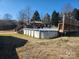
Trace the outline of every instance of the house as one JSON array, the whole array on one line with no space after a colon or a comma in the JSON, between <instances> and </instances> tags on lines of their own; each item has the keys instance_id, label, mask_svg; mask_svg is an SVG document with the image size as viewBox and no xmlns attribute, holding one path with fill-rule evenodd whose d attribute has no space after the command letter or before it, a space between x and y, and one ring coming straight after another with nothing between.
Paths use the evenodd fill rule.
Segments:
<instances>
[{"instance_id":1,"label":"house","mask_svg":"<svg viewBox=\"0 0 79 59\"><path fill-rule=\"evenodd\" d=\"M17 21L15 20L1 20L0 18L0 30L8 30L15 29L17 25Z\"/></svg>"}]
</instances>

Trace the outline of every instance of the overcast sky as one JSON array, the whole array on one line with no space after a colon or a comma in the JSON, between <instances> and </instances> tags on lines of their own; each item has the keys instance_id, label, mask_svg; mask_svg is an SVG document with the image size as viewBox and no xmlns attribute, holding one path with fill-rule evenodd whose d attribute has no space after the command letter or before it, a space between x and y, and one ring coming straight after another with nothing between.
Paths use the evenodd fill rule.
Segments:
<instances>
[{"instance_id":1,"label":"overcast sky","mask_svg":"<svg viewBox=\"0 0 79 59\"><path fill-rule=\"evenodd\" d=\"M30 7L34 12L34 10L38 10L40 14L45 15L43 14L47 13L51 14L55 9L57 12L61 12L63 5L69 3L75 8L79 8L79 0L0 0L0 18L2 18L5 13L8 13L12 15L14 19L17 18L18 12L22 9L28 7Z\"/></svg>"}]
</instances>

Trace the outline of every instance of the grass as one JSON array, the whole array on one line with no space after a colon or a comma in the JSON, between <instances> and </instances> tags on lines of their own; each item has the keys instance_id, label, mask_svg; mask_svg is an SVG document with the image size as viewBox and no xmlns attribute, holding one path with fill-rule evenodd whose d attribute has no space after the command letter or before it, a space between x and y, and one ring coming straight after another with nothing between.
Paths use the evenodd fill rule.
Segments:
<instances>
[{"instance_id":1,"label":"grass","mask_svg":"<svg viewBox=\"0 0 79 59\"><path fill-rule=\"evenodd\" d=\"M6 34L8 35L3 34L5 35L1 34L0 37L0 59L18 59L18 55L16 49L17 48L22 47L27 43L27 40L22 39L15 37L12 35L10 35ZM22 52L25 51L21 48L22 49L17 51L19 51L19 54L22 50Z\"/></svg>"},{"instance_id":2,"label":"grass","mask_svg":"<svg viewBox=\"0 0 79 59\"><path fill-rule=\"evenodd\" d=\"M25 46L15 49L17 50L17 53L20 59L36 59L34 58L39 59L50 59L48 58L53 59L79 59L79 37L63 37L52 39L50 39L46 40L48 39L45 40L32 38L28 36L21 34L19 34L15 33L17 34L0 34L0 36L11 36L24 39L29 41L27 43L26 45L25 43Z\"/></svg>"}]
</instances>

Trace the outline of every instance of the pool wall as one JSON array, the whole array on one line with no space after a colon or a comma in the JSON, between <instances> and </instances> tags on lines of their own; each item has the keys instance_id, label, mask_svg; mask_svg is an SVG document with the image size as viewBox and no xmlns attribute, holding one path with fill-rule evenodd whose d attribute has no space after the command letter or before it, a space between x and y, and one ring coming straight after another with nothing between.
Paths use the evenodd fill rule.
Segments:
<instances>
[{"instance_id":1,"label":"pool wall","mask_svg":"<svg viewBox=\"0 0 79 59\"><path fill-rule=\"evenodd\" d=\"M53 38L58 36L58 30L56 29L34 29L28 28L24 28L23 31L24 34L34 38L46 39Z\"/></svg>"}]
</instances>

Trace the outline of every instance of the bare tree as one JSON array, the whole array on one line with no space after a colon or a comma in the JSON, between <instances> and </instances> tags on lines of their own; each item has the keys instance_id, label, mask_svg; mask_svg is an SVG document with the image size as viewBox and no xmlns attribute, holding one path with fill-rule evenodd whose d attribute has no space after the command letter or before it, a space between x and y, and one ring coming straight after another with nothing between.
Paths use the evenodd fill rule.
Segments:
<instances>
[{"instance_id":1,"label":"bare tree","mask_svg":"<svg viewBox=\"0 0 79 59\"><path fill-rule=\"evenodd\" d=\"M31 10L28 6L27 8L23 9L19 12L19 20L30 20L31 14Z\"/></svg>"},{"instance_id":2,"label":"bare tree","mask_svg":"<svg viewBox=\"0 0 79 59\"><path fill-rule=\"evenodd\" d=\"M46 13L43 19L43 22L46 27L50 25L51 23L50 19L50 15L47 13Z\"/></svg>"},{"instance_id":3,"label":"bare tree","mask_svg":"<svg viewBox=\"0 0 79 59\"><path fill-rule=\"evenodd\" d=\"M64 13L68 13L73 11L73 8L71 4L69 3L67 3L63 5L62 12Z\"/></svg>"},{"instance_id":4,"label":"bare tree","mask_svg":"<svg viewBox=\"0 0 79 59\"><path fill-rule=\"evenodd\" d=\"M4 15L3 19L6 20L11 20L12 19L12 15L8 13L4 14Z\"/></svg>"},{"instance_id":5,"label":"bare tree","mask_svg":"<svg viewBox=\"0 0 79 59\"><path fill-rule=\"evenodd\" d=\"M18 25L16 29L17 30L21 30L24 26L25 28L28 22L29 24L29 21L31 17L31 13L32 13L30 8L28 7L23 9L19 12L18 19Z\"/></svg>"}]
</instances>

